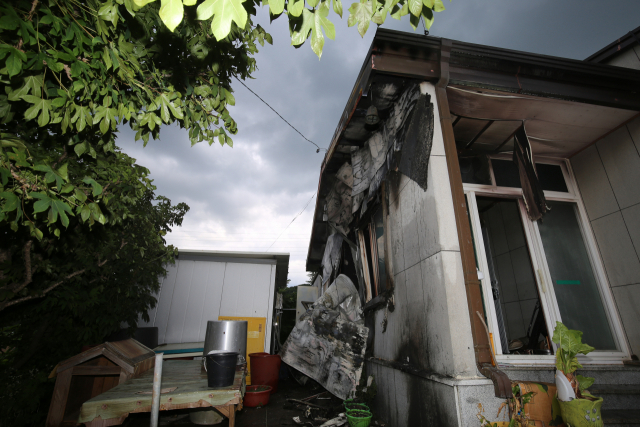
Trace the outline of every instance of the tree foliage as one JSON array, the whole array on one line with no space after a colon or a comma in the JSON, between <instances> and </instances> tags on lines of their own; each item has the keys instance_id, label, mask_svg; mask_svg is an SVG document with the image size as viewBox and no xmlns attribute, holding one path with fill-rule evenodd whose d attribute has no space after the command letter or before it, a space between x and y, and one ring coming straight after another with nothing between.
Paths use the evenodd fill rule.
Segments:
<instances>
[{"instance_id":1,"label":"tree foliage","mask_svg":"<svg viewBox=\"0 0 640 427\"><path fill-rule=\"evenodd\" d=\"M102 343L109 334L119 329L122 321L134 326L140 316L147 317L146 311L156 304L153 294L159 287L159 277L165 273L164 265L173 261L177 249L171 246L167 247L162 236L173 226L180 225L188 207L182 203L173 207L168 199L154 196L153 186L145 183L139 195L135 194L138 182L147 175L147 170L133 164L133 160L119 153L117 162L124 169L131 169L130 178L107 189L116 197L129 201L126 218L116 225L104 226L97 224L93 227L72 216L68 230L59 237L45 235L40 241L31 237L26 228L13 233L1 228L4 237L0 242L0 283L5 291L13 284L21 285L29 280L22 302L6 307L0 314L0 383L0 396L4 404L0 408L0 425L39 425L47 413L54 381L48 377L56 363L80 352L84 345Z\"/></svg>"},{"instance_id":2,"label":"tree foliage","mask_svg":"<svg viewBox=\"0 0 640 427\"><path fill-rule=\"evenodd\" d=\"M334 24L327 18L331 9L342 19L343 9L342 0L287 0L263 0L262 5L268 5L272 20L284 15L288 18L292 44L298 47L311 37L311 49L321 58L325 36L331 39L335 38ZM160 18L172 32L178 27L189 8L197 6L197 18L204 21L210 20L210 31L218 41L225 39L234 27L243 28L251 24L251 5L248 14L243 0L161 0ZM430 28L434 20L434 13L445 10L442 0L360 0L349 7L348 27L356 25L361 36L366 33L371 22L382 26L388 15L398 20L406 15L410 15L410 24L415 30L423 18L425 28ZM133 9L140 8L158 0L131 0Z\"/></svg>"},{"instance_id":3,"label":"tree foliage","mask_svg":"<svg viewBox=\"0 0 640 427\"><path fill-rule=\"evenodd\" d=\"M233 145L229 135L237 132L237 126L226 107L235 103L230 84L232 76L246 79L255 68L256 44L271 39L261 27L242 29L234 28L225 40L218 42L207 33L193 11L186 14L179 29L171 33L162 22L163 9L150 5L137 12L131 11L131 2L110 2L63 0L40 2L36 0L1 4L0 10L0 83L4 90L0 96L0 226L8 223L14 232L25 227L35 239L42 239L45 234L59 235L69 227L69 217L77 217L84 223L116 224L124 219L125 212L110 204L113 199L104 189L119 178L103 168L115 152L115 136L118 125L128 124L146 144L150 137L158 138L161 124L176 123L187 130L193 144L205 140L211 144L216 138L222 144Z\"/></svg>"}]
</instances>

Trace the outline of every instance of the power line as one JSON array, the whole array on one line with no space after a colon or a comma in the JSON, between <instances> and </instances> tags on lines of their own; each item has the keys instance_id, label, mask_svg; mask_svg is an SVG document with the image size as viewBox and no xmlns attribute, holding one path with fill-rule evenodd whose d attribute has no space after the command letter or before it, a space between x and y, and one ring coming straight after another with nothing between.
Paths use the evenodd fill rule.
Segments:
<instances>
[{"instance_id":1,"label":"power line","mask_svg":"<svg viewBox=\"0 0 640 427\"><path fill-rule=\"evenodd\" d=\"M242 85L259 99L266 105L275 113L286 123L299 134L307 141L317 147L317 153L321 150L328 151L324 148L322 148L312 141L306 137L291 124L281 115L263 99L252 90L242 81L236 77L236 80L242 84Z\"/></svg>"},{"instance_id":2,"label":"power line","mask_svg":"<svg viewBox=\"0 0 640 427\"><path fill-rule=\"evenodd\" d=\"M269 247L266 251L268 251L277 241L280 237L288 228L306 209L310 203L316 195L316 193L314 193L302 210L297 214L285 228L280 234Z\"/></svg>"}]
</instances>

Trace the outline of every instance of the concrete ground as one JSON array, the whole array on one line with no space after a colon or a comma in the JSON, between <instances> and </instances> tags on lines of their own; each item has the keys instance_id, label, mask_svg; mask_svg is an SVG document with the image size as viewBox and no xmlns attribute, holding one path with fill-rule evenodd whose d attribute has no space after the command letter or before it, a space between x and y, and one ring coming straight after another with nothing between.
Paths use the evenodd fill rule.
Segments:
<instances>
[{"instance_id":1,"label":"concrete ground","mask_svg":"<svg viewBox=\"0 0 640 427\"><path fill-rule=\"evenodd\" d=\"M314 382L305 386L301 386L290 377L288 379L280 380L277 392L271 395L269 402L266 406L258 408L244 408L236 414L236 427L261 427L294 426L300 425L293 422L293 417L298 417L310 427L320 426L324 421L316 418L332 418L344 411L341 400L327 393L309 402L327 409L313 413L311 419L304 417L305 408L288 402L287 399L303 399L326 391ZM165 427L184 427L197 425L190 422L189 410L160 412L159 425ZM150 425L150 414L131 414L123 424L123 427L145 427ZM384 422L375 416L375 409L372 408L374 413L371 426L386 426ZM217 427L228 427L228 421L226 417Z\"/></svg>"}]
</instances>

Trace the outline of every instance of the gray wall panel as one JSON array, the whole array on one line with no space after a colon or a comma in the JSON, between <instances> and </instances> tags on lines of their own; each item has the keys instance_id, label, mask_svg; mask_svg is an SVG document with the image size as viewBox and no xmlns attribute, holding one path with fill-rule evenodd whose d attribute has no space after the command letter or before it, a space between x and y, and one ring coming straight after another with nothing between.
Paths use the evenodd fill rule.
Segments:
<instances>
[{"instance_id":1,"label":"gray wall panel","mask_svg":"<svg viewBox=\"0 0 640 427\"><path fill-rule=\"evenodd\" d=\"M615 195L619 206L623 209L640 202L640 157L626 126L625 125L596 143L596 145Z\"/></svg>"},{"instance_id":2,"label":"gray wall panel","mask_svg":"<svg viewBox=\"0 0 640 427\"><path fill-rule=\"evenodd\" d=\"M613 289L615 299L622 318L624 328L632 348L633 354L640 355L640 284L617 287Z\"/></svg>"},{"instance_id":3,"label":"gray wall panel","mask_svg":"<svg viewBox=\"0 0 640 427\"><path fill-rule=\"evenodd\" d=\"M640 261L636 253L626 226L620 211L601 218L592 222L593 228L601 255L603 259L611 287L621 286L636 283L640 283Z\"/></svg>"},{"instance_id":4,"label":"gray wall panel","mask_svg":"<svg viewBox=\"0 0 640 427\"><path fill-rule=\"evenodd\" d=\"M572 166L582 198L590 220L593 220L612 213L618 211L619 207L596 147L595 145L588 148L571 159Z\"/></svg>"},{"instance_id":5,"label":"gray wall panel","mask_svg":"<svg viewBox=\"0 0 640 427\"><path fill-rule=\"evenodd\" d=\"M640 302L640 258L638 254L640 247L640 156L638 152L640 145L640 118L636 118L600 141L595 145L573 157L571 162L582 197L589 215L600 255L603 261L607 277L615 297L616 305L633 354L640 354L640 318L637 307ZM611 199L615 193L616 203Z\"/></svg>"}]
</instances>

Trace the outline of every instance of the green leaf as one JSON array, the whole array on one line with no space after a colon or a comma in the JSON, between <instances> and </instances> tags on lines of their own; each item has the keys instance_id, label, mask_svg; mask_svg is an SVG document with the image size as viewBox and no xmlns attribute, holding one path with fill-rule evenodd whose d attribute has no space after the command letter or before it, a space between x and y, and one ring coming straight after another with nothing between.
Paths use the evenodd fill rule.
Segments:
<instances>
[{"instance_id":1,"label":"green leaf","mask_svg":"<svg viewBox=\"0 0 640 427\"><path fill-rule=\"evenodd\" d=\"M74 150L77 156L80 157L86 152L87 148L87 143L85 142L81 143L74 146Z\"/></svg>"},{"instance_id":2,"label":"green leaf","mask_svg":"<svg viewBox=\"0 0 640 427\"><path fill-rule=\"evenodd\" d=\"M342 5L341 0L333 0L333 8L334 12L340 16L342 18L343 13L343 9Z\"/></svg>"},{"instance_id":3,"label":"green leaf","mask_svg":"<svg viewBox=\"0 0 640 427\"><path fill-rule=\"evenodd\" d=\"M9 101L16 101L22 98L22 97L31 93L31 95L39 97L41 93L43 82L43 75L37 75L35 76L29 76L25 78L22 86L18 89L10 93L8 97Z\"/></svg>"},{"instance_id":4,"label":"green leaf","mask_svg":"<svg viewBox=\"0 0 640 427\"><path fill-rule=\"evenodd\" d=\"M87 199L87 197L85 193L81 190L77 188L76 188L74 192L75 197L82 203L84 203Z\"/></svg>"},{"instance_id":5,"label":"green leaf","mask_svg":"<svg viewBox=\"0 0 640 427\"><path fill-rule=\"evenodd\" d=\"M232 93L228 90L223 88L223 92L227 103L230 105L235 106L235 98Z\"/></svg>"},{"instance_id":6,"label":"green leaf","mask_svg":"<svg viewBox=\"0 0 640 427\"><path fill-rule=\"evenodd\" d=\"M349 9L350 15L347 22L349 27L358 24L358 32L363 38L368 29L371 19L373 15L373 6L372 1L362 0L358 3L353 3Z\"/></svg>"},{"instance_id":7,"label":"green leaf","mask_svg":"<svg viewBox=\"0 0 640 427\"><path fill-rule=\"evenodd\" d=\"M64 180L68 182L69 181L68 174L68 163L64 163L57 171L58 175L60 175Z\"/></svg>"},{"instance_id":8,"label":"green leaf","mask_svg":"<svg viewBox=\"0 0 640 427\"><path fill-rule=\"evenodd\" d=\"M284 12L285 0L270 0L269 2L269 6L270 12L272 15L277 16Z\"/></svg>"},{"instance_id":9,"label":"green leaf","mask_svg":"<svg viewBox=\"0 0 640 427\"><path fill-rule=\"evenodd\" d=\"M408 2L405 1L400 8L397 3L392 10L391 8L390 15L391 17L395 19L399 20L404 16L408 14L409 14Z\"/></svg>"},{"instance_id":10,"label":"green leaf","mask_svg":"<svg viewBox=\"0 0 640 427\"><path fill-rule=\"evenodd\" d=\"M93 179L89 177L85 177L82 181L87 184L91 185L92 189L92 193L94 197L100 195L102 192L102 186Z\"/></svg>"},{"instance_id":11,"label":"green leaf","mask_svg":"<svg viewBox=\"0 0 640 427\"><path fill-rule=\"evenodd\" d=\"M22 62L26 60L26 55L22 52L12 47L10 47L11 53L6 61L6 67L9 78L19 74L22 70Z\"/></svg>"},{"instance_id":12,"label":"green leaf","mask_svg":"<svg viewBox=\"0 0 640 427\"><path fill-rule=\"evenodd\" d=\"M34 212L32 213L36 214L40 212L43 212L49 208L51 204L51 200L48 196L34 203Z\"/></svg>"},{"instance_id":13,"label":"green leaf","mask_svg":"<svg viewBox=\"0 0 640 427\"><path fill-rule=\"evenodd\" d=\"M548 386L546 384L540 383L536 383L536 384L541 391L541 392L546 393L548 392Z\"/></svg>"},{"instance_id":14,"label":"green leaf","mask_svg":"<svg viewBox=\"0 0 640 427\"><path fill-rule=\"evenodd\" d=\"M10 212L19 208L20 204L20 200L14 193L10 192L0 192L0 198L6 200L2 209L2 212Z\"/></svg>"},{"instance_id":15,"label":"green leaf","mask_svg":"<svg viewBox=\"0 0 640 427\"><path fill-rule=\"evenodd\" d=\"M26 147L23 140L19 138L2 133L0 137L0 147L5 148L13 147L22 150L26 149Z\"/></svg>"},{"instance_id":16,"label":"green leaf","mask_svg":"<svg viewBox=\"0 0 640 427\"><path fill-rule=\"evenodd\" d=\"M289 0L288 2L287 9L289 14L294 17L300 17L303 12L304 8L304 0Z\"/></svg>"},{"instance_id":17,"label":"green leaf","mask_svg":"<svg viewBox=\"0 0 640 427\"><path fill-rule=\"evenodd\" d=\"M134 4L140 8L141 8L147 4L152 2L156 0L133 0Z\"/></svg>"},{"instance_id":18,"label":"green leaf","mask_svg":"<svg viewBox=\"0 0 640 427\"><path fill-rule=\"evenodd\" d=\"M422 0L406 0L408 1L409 9L410 13L415 16L418 17L422 14L422 10L423 4Z\"/></svg>"},{"instance_id":19,"label":"green leaf","mask_svg":"<svg viewBox=\"0 0 640 427\"><path fill-rule=\"evenodd\" d=\"M579 354L587 354L595 348L582 343L582 331L570 330L560 322L557 322L556 327L553 334L552 341L558 344L559 348L556 354L556 366L566 374L570 374L581 367L576 356Z\"/></svg>"},{"instance_id":20,"label":"green leaf","mask_svg":"<svg viewBox=\"0 0 640 427\"><path fill-rule=\"evenodd\" d=\"M1 17L0 18L0 29L10 30L14 30L18 28L18 23L9 15L5 15Z\"/></svg>"},{"instance_id":21,"label":"green leaf","mask_svg":"<svg viewBox=\"0 0 640 427\"><path fill-rule=\"evenodd\" d=\"M440 12L445 10L444 4L443 4L442 0L435 0L435 4L433 8L434 11L436 12Z\"/></svg>"},{"instance_id":22,"label":"green leaf","mask_svg":"<svg viewBox=\"0 0 640 427\"><path fill-rule=\"evenodd\" d=\"M291 44L295 46L303 44L309 36L310 32L311 32L315 25L314 12L308 9L304 8L302 15L302 20L298 31L294 31L291 36Z\"/></svg>"},{"instance_id":23,"label":"green leaf","mask_svg":"<svg viewBox=\"0 0 640 427\"><path fill-rule=\"evenodd\" d=\"M583 392L583 391L588 389L594 383L595 379L596 378L589 377L585 377L579 374L575 376L578 382L580 391Z\"/></svg>"},{"instance_id":24,"label":"green leaf","mask_svg":"<svg viewBox=\"0 0 640 427\"><path fill-rule=\"evenodd\" d=\"M91 214L91 210L90 210L89 206L86 205L82 207L81 212L81 218L83 222L86 222L89 218Z\"/></svg>"},{"instance_id":25,"label":"green leaf","mask_svg":"<svg viewBox=\"0 0 640 427\"><path fill-rule=\"evenodd\" d=\"M434 17L432 9L428 8L427 6L423 7L422 15L426 29L429 30L431 27L434 21Z\"/></svg>"},{"instance_id":26,"label":"green leaf","mask_svg":"<svg viewBox=\"0 0 640 427\"><path fill-rule=\"evenodd\" d=\"M207 0L198 7L197 12L198 19L205 20L214 15L214 18L211 24L211 29L214 36L219 41L227 37L231 29L231 21L235 22L239 28L244 28L246 24L248 16L243 4L243 0Z\"/></svg>"},{"instance_id":27,"label":"green leaf","mask_svg":"<svg viewBox=\"0 0 640 427\"><path fill-rule=\"evenodd\" d=\"M169 30L173 32L183 19L184 11L182 0L161 0L161 5L159 15L162 20L168 28Z\"/></svg>"},{"instance_id":28,"label":"green leaf","mask_svg":"<svg viewBox=\"0 0 640 427\"><path fill-rule=\"evenodd\" d=\"M38 240L42 240L43 236L43 235L42 231L37 228L34 228L32 232L32 236L33 234Z\"/></svg>"},{"instance_id":29,"label":"green leaf","mask_svg":"<svg viewBox=\"0 0 640 427\"><path fill-rule=\"evenodd\" d=\"M69 219L67 214L73 215L71 208L64 202L56 199L52 199L51 210L55 212L54 215L55 216L59 215L62 225L66 228L69 224Z\"/></svg>"},{"instance_id":30,"label":"green leaf","mask_svg":"<svg viewBox=\"0 0 640 427\"><path fill-rule=\"evenodd\" d=\"M31 120L38 117L38 125L42 127L49 123L50 117L50 109L51 101L39 98L29 95L22 97L29 102L33 102L29 100L35 98L38 100L31 107L26 110L24 116L26 120Z\"/></svg>"},{"instance_id":31,"label":"green leaf","mask_svg":"<svg viewBox=\"0 0 640 427\"><path fill-rule=\"evenodd\" d=\"M186 6L192 6L197 4L197 0L183 0L183 4Z\"/></svg>"},{"instance_id":32,"label":"green leaf","mask_svg":"<svg viewBox=\"0 0 640 427\"><path fill-rule=\"evenodd\" d=\"M3 186L7 185L9 176L10 176L10 171L7 169L0 167L0 182Z\"/></svg>"}]
</instances>

